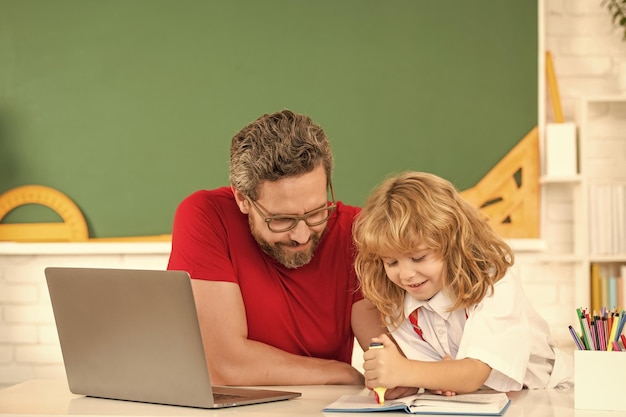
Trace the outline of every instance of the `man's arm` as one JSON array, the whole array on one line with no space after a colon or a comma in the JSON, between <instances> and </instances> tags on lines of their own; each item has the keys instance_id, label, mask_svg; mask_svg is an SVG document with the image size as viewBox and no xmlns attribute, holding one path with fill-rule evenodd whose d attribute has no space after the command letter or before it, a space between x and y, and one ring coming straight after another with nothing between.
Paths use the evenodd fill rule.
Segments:
<instances>
[{"instance_id":1,"label":"man's arm","mask_svg":"<svg viewBox=\"0 0 626 417\"><path fill-rule=\"evenodd\" d=\"M297 385L320 384L351 384L364 385L363 376L350 365L339 361L307 357L292 354L266 344L248 339L248 334L245 310L239 286L235 283L206 281L192 278L192 286L209 370L214 384L223 385Z\"/></svg>"}]
</instances>

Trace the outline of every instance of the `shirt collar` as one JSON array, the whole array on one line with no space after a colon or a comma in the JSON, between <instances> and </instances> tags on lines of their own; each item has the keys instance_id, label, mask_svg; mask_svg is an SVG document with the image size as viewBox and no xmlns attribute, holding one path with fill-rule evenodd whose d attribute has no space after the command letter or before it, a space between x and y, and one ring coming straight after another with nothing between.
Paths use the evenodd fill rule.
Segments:
<instances>
[{"instance_id":1,"label":"shirt collar","mask_svg":"<svg viewBox=\"0 0 626 417\"><path fill-rule=\"evenodd\" d=\"M434 312L440 316L446 321L451 313L448 311L453 304L452 300L442 291L437 292L430 300L424 301L417 300L407 293L405 294L404 305L404 316L407 317L417 308L423 308Z\"/></svg>"}]
</instances>

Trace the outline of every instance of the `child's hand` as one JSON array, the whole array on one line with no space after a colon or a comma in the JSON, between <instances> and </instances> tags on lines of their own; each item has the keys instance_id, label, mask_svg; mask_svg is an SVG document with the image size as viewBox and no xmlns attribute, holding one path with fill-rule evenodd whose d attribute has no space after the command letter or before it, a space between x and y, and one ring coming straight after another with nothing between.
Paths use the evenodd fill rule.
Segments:
<instances>
[{"instance_id":1,"label":"child's hand","mask_svg":"<svg viewBox=\"0 0 626 417\"><path fill-rule=\"evenodd\" d=\"M388 389L385 393L385 400L391 400L408 396L416 394L420 389L413 387L394 387L396 388Z\"/></svg>"},{"instance_id":2,"label":"child's hand","mask_svg":"<svg viewBox=\"0 0 626 417\"><path fill-rule=\"evenodd\" d=\"M402 362L407 360L399 352L396 346L387 335L383 334L377 338L372 339L372 343L383 343L383 349L370 349L364 352L364 362L363 366L366 386L370 389L377 387L394 388L398 386L397 379L398 373L402 371L403 367ZM392 397L385 395L386 399Z\"/></svg>"},{"instance_id":3,"label":"child's hand","mask_svg":"<svg viewBox=\"0 0 626 417\"><path fill-rule=\"evenodd\" d=\"M448 396L452 396L456 395L456 392L451 391L433 390L428 390L432 393L438 395ZM447 355L445 355L442 359L442 361L451 360L452 360L451 356Z\"/></svg>"}]
</instances>

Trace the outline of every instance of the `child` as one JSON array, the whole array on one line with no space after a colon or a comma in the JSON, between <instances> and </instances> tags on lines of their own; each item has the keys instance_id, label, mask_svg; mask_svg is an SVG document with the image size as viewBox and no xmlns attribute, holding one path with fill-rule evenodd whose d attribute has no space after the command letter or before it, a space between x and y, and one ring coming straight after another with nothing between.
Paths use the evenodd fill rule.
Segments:
<instances>
[{"instance_id":1,"label":"child","mask_svg":"<svg viewBox=\"0 0 626 417\"><path fill-rule=\"evenodd\" d=\"M547 324L530 305L511 269L514 259L511 249L488 225L478 210L466 202L450 182L431 174L415 172L406 172L385 181L372 193L354 225L353 232L358 251L355 266L364 294L378 308L402 354L385 334L371 341L383 343L384 349L370 349L363 354L366 385L370 388L419 387L448 395L475 391L484 386L503 392L531 388L550 388L572 384L571 360L553 347Z\"/></svg>"}]
</instances>

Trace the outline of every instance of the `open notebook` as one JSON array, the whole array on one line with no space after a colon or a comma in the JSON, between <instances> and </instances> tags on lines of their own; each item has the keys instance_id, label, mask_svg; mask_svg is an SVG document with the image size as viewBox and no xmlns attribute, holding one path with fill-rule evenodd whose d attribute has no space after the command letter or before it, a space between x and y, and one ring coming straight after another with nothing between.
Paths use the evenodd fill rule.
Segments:
<instances>
[{"instance_id":1,"label":"open notebook","mask_svg":"<svg viewBox=\"0 0 626 417\"><path fill-rule=\"evenodd\" d=\"M410 414L431 415L497 416L502 416L510 404L510 400L505 393L486 390L468 394L463 394L452 396L435 395L422 393L393 400L387 400L382 404L378 404L372 392L367 395L346 395L324 408L324 412L356 412L403 411Z\"/></svg>"},{"instance_id":2,"label":"open notebook","mask_svg":"<svg viewBox=\"0 0 626 417\"><path fill-rule=\"evenodd\" d=\"M189 275L181 271L48 267L45 271L69 386L72 393L104 398L206 408L218 408L290 399L302 395L297 392L231 387L212 386L206 363Z\"/></svg>"}]
</instances>

